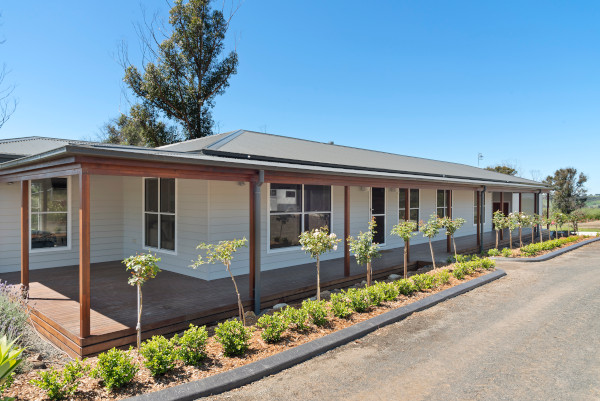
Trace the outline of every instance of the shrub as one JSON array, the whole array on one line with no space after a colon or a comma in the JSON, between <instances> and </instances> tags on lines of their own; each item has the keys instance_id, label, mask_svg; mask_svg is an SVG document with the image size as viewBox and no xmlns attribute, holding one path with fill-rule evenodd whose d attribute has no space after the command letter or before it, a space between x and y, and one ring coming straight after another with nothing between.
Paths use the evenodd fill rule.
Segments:
<instances>
[{"instance_id":1,"label":"shrub","mask_svg":"<svg viewBox=\"0 0 600 401\"><path fill-rule=\"evenodd\" d=\"M376 284L381 287L381 289L383 296L383 300L386 301L393 301L397 298L399 294L399 291L394 282L387 283L383 282Z\"/></svg>"},{"instance_id":2,"label":"shrub","mask_svg":"<svg viewBox=\"0 0 600 401\"><path fill-rule=\"evenodd\" d=\"M345 319L351 316L353 312L349 298L344 294L332 294L330 299L331 305L332 314L336 317Z\"/></svg>"},{"instance_id":3,"label":"shrub","mask_svg":"<svg viewBox=\"0 0 600 401\"><path fill-rule=\"evenodd\" d=\"M456 264L452 272L452 275L457 279L462 280L466 275L466 266L463 264Z\"/></svg>"},{"instance_id":4,"label":"shrub","mask_svg":"<svg viewBox=\"0 0 600 401\"><path fill-rule=\"evenodd\" d=\"M364 289L351 288L342 293L350 300L350 305L353 311L360 313L367 311L371 305L371 299L369 293Z\"/></svg>"},{"instance_id":5,"label":"shrub","mask_svg":"<svg viewBox=\"0 0 600 401\"><path fill-rule=\"evenodd\" d=\"M325 301L317 301L305 300L302 304L302 308L305 309L312 323L318 326L323 326L327 324L328 320L328 313Z\"/></svg>"},{"instance_id":6,"label":"shrub","mask_svg":"<svg viewBox=\"0 0 600 401\"><path fill-rule=\"evenodd\" d=\"M488 250L488 256L500 256L501 254L501 253L497 248L493 248Z\"/></svg>"},{"instance_id":7,"label":"shrub","mask_svg":"<svg viewBox=\"0 0 600 401\"><path fill-rule=\"evenodd\" d=\"M450 278L450 273L447 269L443 269L438 272L434 275L434 287L437 287L445 284L449 282Z\"/></svg>"},{"instance_id":8,"label":"shrub","mask_svg":"<svg viewBox=\"0 0 600 401\"><path fill-rule=\"evenodd\" d=\"M257 327L263 329L261 336L264 341L268 343L274 343L280 341L282 333L287 329L288 325L286 319L279 313L277 312L272 315L265 314L258 319L257 323Z\"/></svg>"},{"instance_id":9,"label":"shrub","mask_svg":"<svg viewBox=\"0 0 600 401\"><path fill-rule=\"evenodd\" d=\"M412 282L413 280L414 287L417 291L421 291L427 289L432 288L434 283L434 277L429 274L425 273L423 274L415 275L411 277Z\"/></svg>"},{"instance_id":10,"label":"shrub","mask_svg":"<svg viewBox=\"0 0 600 401\"><path fill-rule=\"evenodd\" d=\"M580 237L566 237L562 238L556 239L546 241L539 243L530 244L521 248L521 253L527 256L534 256L544 251L551 250L572 242L577 241Z\"/></svg>"},{"instance_id":11,"label":"shrub","mask_svg":"<svg viewBox=\"0 0 600 401\"><path fill-rule=\"evenodd\" d=\"M17 339L25 333L29 313L27 309L27 303L22 294L18 286L14 286L0 280L0 336L6 336L11 339Z\"/></svg>"},{"instance_id":12,"label":"shrub","mask_svg":"<svg viewBox=\"0 0 600 401\"><path fill-rule=\"evenodd\" d=\"M245 327L240 320L234 319L236 320L229 320L219 324L215 330L216 339L223 347L225 357L226 356L231 356L242 355L249 348L249 341L251 334L251 330Z\"/></svg>"},{"instance_id":13,"label":"shrub","mask_svg":"<svg viewBox=\"0 0 600 401\"><path fill-rule=\"evenodd\" d=\"M488 270L493 268L496 266L496 262L497 261L486 258L483 258L481 261L481 267L484 269Z\"/></svg>"},{"instance_id":14,"label":"shrub","mask_svg":"<svg viewBox=\"0 0 600 401\"><path fill-rule=\"evenodd\" d=\"M309 318L307 310L302 308L295 308L287 306L282 313L289 326L289 328L295 331L300 332L305 331L309 329L308 318Z\"/></svg>"},{"instance_id":15,"label":"shrub","mask_svg":"<svg viewBox=\"0 0 600 401\"><path fill-rule=\"evenodd\" d=\"M501 252L502 256L505 257L511 257L512 255L512 251L508 248L503 248Z\"/></svg>"},{"instance_id":16,"label":"shrub","mask_svg":"<svg viewBox=\"0 0 600 401\"><path fill-rule=\"evenodd\" d=\"M146 340L141 346L140 353L145 359L144 364L150 371L153 376L159 376L171 370L174 366L177 356L173 340L169 340L164 337L159 335L160 336L153 336L150 340Z\"/></svg>"},{"instance_id":17,"label":"shrub","mask_svg":"<svg viewBox=\"0 0 600 401\"><path fill-rule=\"evenodd\" d=\"M368 295L370 300L370 304L374 306L380 306L385 299L385 293L382 288L381 289L380 283L376 283L376 284L370 287L365 288L365 290Z\"/></svg>"},{"instance_id":18,"label":"shrub","mask_svg":"<svg viewBox=\"0 0 600 401\"><path fill-rule=\"evenodd\" d=\"M119 388L132 381L139 369L132 360L129 352L122 351L115 348L110 349L110 350L100 354L97 361L96 366L91 372L93 377L100 378L102 379L104 387L110 391Z\"/></svg>"},{"instance_id":19,"label":"shrub","mask_svg":"<svg viewBox=\"0 0 600 401\"><path fill-rule=\"evenodd\" d=\"M172 340L180 346L180 347L177 353L180 360L184 362L187 365L191 365L198 366L202 360L206 358L206 343L208 338L208 334L205 326L198 327L190 323L190 327L185 331L181 337L175 336Z\"/></svg>"},{"instance_id":20,"label":"shrub","mask_svg":"<svg viewBox=\"0 0 600 401\"><path fill-rule=\"evenodd\" d=\"M408 279L401 279L394 282L394 283L400 294L405 295L409 295L411 294L416 290L412 281Z\"/></svg>"},{"instance_id":21,"label":"shrub","mask_svg":"<svg viewBox=\"0 0 600 401\"><path fill-rule=\"evenodd\" d=\"M80 383L79 379L89 370L89 366L85 365L85 360L82 362L75 360L65 365L65 367L60 371L53 368L47 371L38 372L39 380L31 380L31 383L45 391L48 398L52 400L60 400L72 395L76 392Z\"/></svg>"}]
</instances>

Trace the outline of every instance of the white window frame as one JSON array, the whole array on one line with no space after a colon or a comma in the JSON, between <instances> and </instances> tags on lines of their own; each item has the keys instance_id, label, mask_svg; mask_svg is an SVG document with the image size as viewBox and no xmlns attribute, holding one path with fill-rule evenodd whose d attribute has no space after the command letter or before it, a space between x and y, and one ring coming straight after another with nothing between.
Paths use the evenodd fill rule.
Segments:
<instances>
[{"instance_id":1,"label":"white window frame","mask_svg":"<svg viewBox=\"0 0 600 401\"><path fill-rule=\"evenodd\" d=\"M409 221L410 219L410 213L411 209L417 209L418 211L418 218L416 222L417 224L417 230L415 231L418 231L419 227L421 214L420 210L420 206L422 202L421 196L421 192L420 188L411 188L409 191L414 189L418 191L419 206L417 207L412 207L410 201L410 191L409 194Z\"/></svg>"},{"instance_id":2,"label":"white window frame","mask_svg":"<svg viewBox=\"0 0 600 401\"><path fill-rule=\"evenodd\" d=\"M282 215L299 214L301 217L301 233L304 232L304 216L307 214L330 213L330 220L331 232L333 232L333 219L334 199L333 186L329 184L330 190L330 195L331 211L317 211L305 212L305 201L304 190L305 184L288 184L291 185L301 185L301 193L302 195L301 212L277 212L271 213L270 203L271 183L269 183L268 186L266 226L267 226L266 235L266 241L267 254L284 252L301 249L301 245L271 249L270 244L270 219L271 215ZM320 186L327 187L327 185L322 185Z\"/></svg>"},{"instance_id":3,"label":"white window frame","mask_svg":"<svg viewBox=\"0 0 600 401\"><path fill-rule=\"evenodd\" d=\"M436 199L435 204L436 202L436 215L438 215L438 209L444 209L444 216L443 216L439 218L447 217L449 213L448 202L448 194L447 190L445 190L437 189L435 199ZM443 191L444 197L443 207L440 207L437 202L438 202L438 191Z\"/></svg>"},{"instance_id":4,"label":"white window frame","mask_svg":"<svg viewBox=\"0 0 600 401\"><path fill-rule=\"evenodd\" d=\"M476 191L474 191L473 202L473 213L474 221L473 226L477 226L479 222L477 220L476 222L477 202L476 197L482 195ZM486 212L485 214L486 206L486 197L484 192L483 203L482 212L483 222L484 226L486 223ZM502 209L502 204L501 207Z\"/></svg>"},{"instance_id":5,"label":"white window frame","mask_svg":"<svg viewBox=\"0 0 600 401\"><path fill-rule=\"evenodd\" d=\"M145 250L149 250L173 255L177 255L178 245L178 201L179 196L178 193L178 179L174 177L175 183L175 213L160 212L160 178L170 178L168 177L143 177L142 182L142 197L141 201L142 217L142 248ZM161 233L160 226L160 214L169 215L173 215L175 219L174 236L174 250L160 248ZM158 179L159 184L158 189L158 212L145 212L145 179ZM159 247L151 247L146 245L145 228L146 221L145 217L146 213L154 214L158 215L159 228L158 231L158 243Z\"/></svg>"},{"instance_id":6,"label":"white window frame","mask_svg":"<svg viewBox=\"0 0 600 401\"><path fill-rule=\"evenodd\" d=\"M29 180L28 186L29 198L29 227L28 232L29 252L32 253L55 252L64 251L70 251L72 247L72 237L73 233L72 220L72 181L71 176L60 176L51 178L66 178L67 180L67 246L63 247L41 248L32 248L31 242L32 240L31 236L32 222L32 206L31 185L32 181L38 181L36 180ZM43 212L41 214L66 213L64 212ZM38 214L37 212L33 214Z\"/></svg>"},{"instance_id":7,"label":"white window frame","mask_svg":"<svg viewBox=\"0 0 600 401\"><path fill-rule=\"evenodd\" d=\"M388 227L387 220L387 196L388 188L383 187L384 191L384 213L380 214L372 215L372 188L383 188L381 187L369 187L369 221L375 216L382 216L383 214L384 220L384 242L378 245L382 247L385 247L387 243L387 225Z\"/></svg>"}]
</instances>

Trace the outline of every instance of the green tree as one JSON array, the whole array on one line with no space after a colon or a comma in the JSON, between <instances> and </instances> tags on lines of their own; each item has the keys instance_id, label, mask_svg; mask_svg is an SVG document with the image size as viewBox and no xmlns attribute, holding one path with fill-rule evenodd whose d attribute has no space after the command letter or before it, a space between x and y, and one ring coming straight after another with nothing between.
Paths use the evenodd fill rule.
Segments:
<instances>
[{"instance_id":1,"label":"green tree","mask_svg":"<svg viewBox=\"0 0 600 401\"><path fill-rule=\"evenodd\" d=\"M518 174L518 170L515 168L509 165L505 164L500 164L493 166L489 166L485 168L486 170L493 171L500 173L505 174L512 176L514 176Z\"/></svg>"},{"instance_id":2,"label":"green tree","mask_svg":"<svg viewBox=\"0 0 600 401\"><path fill-rule=\"evenodd\" d=\"M454 249L455 259L457 258L457 250L454 236L455 232L459 229L465 224L466 220L462 218L458 218L452 219L448 217L445 217L440 220L441 227L446 229L446 235L451 237Z\"/></svg>"},{"instance_id":3,"label":"green tree","mask_svg":"<svg viewBox=\"0 0 600 401\"><path fill-rule=\"evenodd\" d=\"M550 185L554 208L565 214L569 214L575 210L584 207L587 199L587 191L584 185L587 181L587 176L582 173L577 174L577 169L570 167L556 170L553 176L549 176L544 180L544 184Z\"/></svg>"},{"instance_id":4,"label":"green tree","mask_svg":"<svg viewBox=\"0 0 600 401\"><path fill-rule=\"evenodd\" d=\"M359 265L366 264L367 270L367 278L366 276L367 286L371 286L372 266L372 260L375 258L380 256L379 249L379 244L373 242L376 226L375 218L373 218L369 221L368 231L364 232L360 232L356 239L351 236L348 237L348 243L351 251L354 255Z\"/></svg>"},{"instance_id":5,"label":"green tree","mask_svg":"<svg viewBox=\"0 0 600 401\"><path fill-rule=\"evenodd\" d=\"M122 114L117 118L106 124L103 128L101 141L105 143L151 147L157 147L181 141L180 135L175 126L168 126L163 122L159 120L157 114L154 110L143 105L136 104L132 106L129 115Z\"/></svg>"},{"instance_id":6,"label":"green tree","mask_svg":"<svg viewBox=\"0 0 600 401\"><path fill-rule=\"evenodd\" d=\"M438 235L442 225L441 219L435 214L432 214L429 219L427 223L421 225L419 229L423 234L423 236L428 238L432 259L434 270L436 267L433 248L432 243L432 238Z\"/></svg>"},{"instance_id":7,"label":"green tree","mask_svg":"<svg viewBox=\"0 0 600 401\"><path fill-rule=\"evenodd\" d=\"M499 243L499 231L503 230L508 227L508 223L507 216L504 215L502 211L498 210L493 213L493 220L494 228L496 232L496 238L495 249L498 249Z\"/></svg>"},{"instance_id":8,"label":"green tree","mask_svg":"<svg viewBox=\"0 0 600 401\"><path fill-rule=\"evenodd\" d=\"M404 242L404 279L407 279L408 252L408 249L410 238L417 235L417 223L413 221L401 221L391 229L391 234L396 235L402 238Z\"/></svg>"},{"instance_id":9,"label":"green tree","mask_svg":"<svg viewBox=\"0 0 600 401\"><path fill-rule=\"evenodd\" d=\"M147 36L142 37L143 46L152 61L144 63L142 72L128 61L125 54L122 64L125 69L124 81L137 97L141 99L146 107L160 110L167 118L175 120L183 126L186 139L200 138L212 134L212 117L211 112L216 96L224 93L229 84L229 78L237 72L238 58L235 50L221 58L221 54L224 50L224 39L233 13L226 19L222 11L211 9L210 0L190 0L185 3L181 0L176 0L170 12L169 23L171 27L171 34L160 43L153 25L149 26Z\"/></svg>"},{"instance_id":10,"label":"green tree","mask_svg":"<svg viewBox=\"0 0 600 401\"><path fill-rule=\"evenodd\" d=\"M323 227L321 228L303 232L299 237L299 241L302 246L302 250L303 250L310 254L311 258L316 259L317 277L317 301L320 301L320 256L326 252L337 250L337 245L342 239L337 238L335 233L330 234L327 227Z\"/></svg>"}]
</instances>

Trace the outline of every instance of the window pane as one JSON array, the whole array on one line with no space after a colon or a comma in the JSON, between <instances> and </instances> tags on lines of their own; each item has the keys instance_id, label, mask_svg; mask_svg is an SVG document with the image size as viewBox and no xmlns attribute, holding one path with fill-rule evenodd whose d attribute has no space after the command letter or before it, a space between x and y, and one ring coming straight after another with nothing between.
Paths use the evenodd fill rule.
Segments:
<instances>
[{"instance_id":1,"label":"window pane","mask_svg":"<svg viewBox=\"0 0 600 401\"><path fill-rule=\"evenodd\" d=\"M67 213L54 213L50 214L38 214L32 215L31 244L32 248L66 247L67 243L68 228L67 225Z\"/></svg>"},{"instance_id":2,"label":"window pane","mask_svg":"<svg viewBox=\"0 0 600 401\"><path fill-rule=\"evenodd\" d=\"M283 184L271 184L270 199L270 208L271 212L301 212L302 203L301 192L301 185Z\"/></svg>"},{"instance_id":3,"label":"window pane","mask_svg":"<svg viewBox=\"0 0 600 401\"><path fill-rule=\"evenodd\" d=\"M308 231L319 228L326 227L330 232L330 213L313 213L311 214L307 214L304 216L305 220L304 231Z\"/></svg>"},{"instance_id":4,"label":"window pane","mask_svg":"<svg viewBox=\"0 0 600 401\"><path fill-rule=\"evenodd\" d=\"M419 223L419 209L412 209L411 207L410 212L410 220Z\"/></svg>"},{"instance_id":5,"label":"window pane","mask_svg":"<svg viewBox=\"0 0 600 401\"><path fill-rule=\"evenodd\" d=\"M444 208L437 208L437 215L440 219L441 218L445 217L446 213L446 209Z\"/></svg>"},{"instance_id":6,"label":"window pane","mask_svg":"<svg viewBox=\"0 0 600 401\"><path fill-rule=\"evenodd\" d=\"M160 185L160 194L161 212L171 213L175 213L175 179L166 179L162 178Z\"/></svg>"},{"instance_id":7,"label":"window pane","mask_svg":"<svg viewBox=\"0 0 600 401\"><path fill-rule=\"evenodd\" d=\"M406 209L399 209L399 221L402 221L406 220Z\"/></svg>"},{"instance_id":8,"label":"window pane","mask_svg":"<svg viewBox=\"0 0 600 401\"><path fill-rule=\"evenodd\" d=\"M375 221L377 225L375 228L376 233L375 234L373 240L374 243L382 244L385 243L385 216L375 216Z\"/></svg>"},{"instance_id":9,"label":"window pane","mask_svg":"<svg viewBox=\"0 0 600 401\"><path fill-rule=\"evenodd\" d=\"M158 248L158 215L154 214L145 214L145 246L151 247Z\"/></svg>"},{"instance_id":10,"label":"window pane","mask_svg":"<svg viewBox=\"0 0 600 401\"><path fill-rule=\"evenodd\" d=\"M158 179L154 178L145 179L145 211L152 212L158 212Z\"/></svg>"},{"instance_id":11,"label":"window pane","mask_svg":"<svg viewBox=\"0 0 600 401\"><path fill-rule=\"evenodd\" d=\"M399 208L401 209L405 209L406 207L406 189L399 189Z\"/></svg>"},{"instance_id":12,"label":"window pane","mask_svg":"<svg viewBox=\"0 0 600 401\"><path fill-rule=\"evenodd\" d=\"M301 222L299 213L295 215L288 214L284 215L270 215L270 245L271 249L293 246L299 245L299 236L301 232Z\"/></svg>"},{"instance_id":13,"label":"window pane","mask_svg":"<svg viewBox=\"0 0 600 401\"><path fill-rule=\"evenodd\" d=\"M50 178L52 179L33 180L31 185L32 211L35 212L39 211L43 212L47 211L54 212L66 212L68 209L68 203L67 178Z\"/></svg>"},{"instance_id":14,"label":"window pane","mask_svg":"<svg viewBox=\"0 0 600 401\"><path fill-rule=\"evenodd\" d=\"M410 192L410 203L409 207L412 209L413 208L418 208L419 206L419 189L411 189Z\"/></svg>"},{"instance_id":15,"label":"window pane","mask_svg":"<svg viewBox=\"0 0 600 401\"><path fill-rule=\"evenodd\" d=\"M445 206L445 191L443 190L437 190L437 207L441 207Z\"/></svg>"},{"instance_id":16,"label":"window pane","mask_svg":"<svg viewBox=\"0 0 600 401\"><path fill-rule=\"evenodd\" d=\"M304 207L306 212L315 211L331 211L331 186L309 185L305 185L304 189L305 203Z\"/></svg>"},{"instance_id":17,"label":"window pane","mask_svg":"<svg viewBox=\"0 0 600 401\"><path fill-rule=\"evenodd\" d=\"M160 241L161 243L160 248L170 250L175 250L175 216L171 215L161 215L161 232Z\"/></svg>"},{"instance_id":18,"label":"window pane","mask_svg":"<svg viewBox=\"0 0 600 401\"><path fill-rule=\"evenodd\" d=\"M374 215L381 214L385 214L385 188L371 188L372 200L372 214Z\"/></svg>"}]
</instances>

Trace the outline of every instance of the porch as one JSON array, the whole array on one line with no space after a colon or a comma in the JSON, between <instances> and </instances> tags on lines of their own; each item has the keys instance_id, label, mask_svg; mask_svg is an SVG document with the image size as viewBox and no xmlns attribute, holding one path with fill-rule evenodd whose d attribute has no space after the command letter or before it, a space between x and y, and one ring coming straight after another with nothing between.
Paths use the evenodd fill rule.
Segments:
<instances>
[{"instance_id":1,"label":"porch","mask_svg":"<svg viewBox=\"0 0 600 401\"><path fill-rule=\"evenodd\" d=\"M128 275L120 261L92 263L90 282L91 288L90 337L80 338L79 266L67 266L30 271L30 304L32 308L32 321L38 331L73 357L92 355L114 347L124 346L135 342L136 308L135 288L127 284ZM165 270L144 286L143 338L158 334L171 334L185 329L191 324L208 324L237 314L236 298L230 278L224 278L209 281ZM263 272L261 282L261 305L265 308L280 302L291 302L313 296L316 288L314 262ZM344 258L322 261L321 271L322 289L345 287L364 280L366 268L357 265L353 258L350 264L350 275L344 275ZM403 247L384 251L374 264L374 278L381 279L392 273L400 273L403 269ZM411 245L409 271L431 262L430 250L427 243ZM251 286L248 274L235 276L247 311L252 307ZM456 238L457 248L461 251L475 252L477 248L477 235ZM444 262L448 256L446 238L434 242L436 261ZM16 285L20 282L20 272L0 273L0 279ZM494 247L495 232L485 232L483 238L485 248ZM531 235L525 235L523 239L529 239Z\"/></svg>"}]
</instances>

